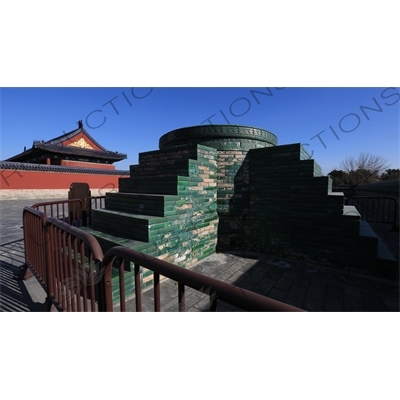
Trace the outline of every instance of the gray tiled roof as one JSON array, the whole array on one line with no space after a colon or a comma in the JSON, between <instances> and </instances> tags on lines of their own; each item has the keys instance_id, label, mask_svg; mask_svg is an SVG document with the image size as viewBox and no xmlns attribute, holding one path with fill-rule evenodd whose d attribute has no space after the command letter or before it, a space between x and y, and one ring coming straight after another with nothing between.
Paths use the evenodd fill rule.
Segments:
<instances>
[{"instance_id":1,"label":"gray tiled roof","mask_svg":"<svg viewBox=\"0 0 400 400\"><path fill-rule=\"evenodd\" d=\"M52 153L59 154L74 155L91 159L96 159L109 160L113 162L122 160L127 158L127 154L123 153L109 151L102 146L85 130L81 124L78 128L72 131L47 141L34 141L31 149L25 150L21 153L9 158L4 161L21 161L28 160L36 155L40 150ZM85 134L89 140L102 150L95 150L71 146L64 146L62 143L73 138L81 133Z\"/></svg>"}]
</instances>

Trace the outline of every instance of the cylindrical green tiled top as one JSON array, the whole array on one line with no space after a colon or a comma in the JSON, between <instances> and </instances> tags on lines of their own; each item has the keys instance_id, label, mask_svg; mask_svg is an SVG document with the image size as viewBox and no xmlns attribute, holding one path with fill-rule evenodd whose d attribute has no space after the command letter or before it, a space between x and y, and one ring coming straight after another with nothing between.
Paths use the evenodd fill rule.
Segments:
<instances>
[{"instance_id":1,"label":"cylindrical green tiled top","mask_svg":"<svg viewBox=\"0 0 400 400\"><path fill-rule=\"evenodd\" d=\"M222 150L246 147L245 150L252 148L273 146L277 145L277 137L269 131L262 129L248 126L228 125L201 125L199 126L187 127L174 130L162 136L159 141L159 148L162 150L177 148L194 144L200 144Z\"/></svg>"}]
</instances>

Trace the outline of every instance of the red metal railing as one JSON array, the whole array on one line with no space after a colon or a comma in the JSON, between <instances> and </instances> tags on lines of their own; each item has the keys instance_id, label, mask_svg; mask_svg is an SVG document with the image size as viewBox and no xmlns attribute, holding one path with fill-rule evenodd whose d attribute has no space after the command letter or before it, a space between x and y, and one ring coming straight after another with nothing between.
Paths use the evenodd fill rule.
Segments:
<instances>
[{"instance_id":1,"label":"red metal railing","mask_svg":"<svg viewBox=\"0 0 400 400\"><path fill-rule=\"evenodd\" d=\"M31 207L43 212L47 215L68 223L76 227L91 225L91 210L94 209L105 207L105 196L91 196L93 197L88 197L83 200L79 199L61 200L38 203L31 206Z\"/></svg>"},{"instance_id":2,"label":"red metal railing","mask_svg":"<svg viewBox=\"0 0 400 400\"><path fill-rule=\"evenodd\" d=\"M96 298L101 277L100 270L103 254L99 244L93 236L53 217L48 217L42 212L30 207L25 207L23 212L26 266L25 271L29 269L42 285L47 294L47 302L59 311L97 311ZM24 273L24 279L28 278L30 274Z\"/></svg>"},{"instance_id":3,"label":"red metal railing","mask_svg":"<svg viewBox=\"0 0 400 400\"><path fill-rule=\"evenodd\" d=\"M98 242L92 235L53 217L48 217L42 212L31 207L25 207L23 212L26 265L38 279L47 293L47 299L52 308L61 311L113 311L112 286L112 271L117 269L121 312L126 310L124 268L130 269L130 263L134 263L135 297L136 311L142 311L142 295L140 279L141 267L153 271L154 311L161 311L160 294L160 275L178 282L178 296L179 311L185 311L185 286L209 295L210 301L210 311L216 311L218 300L249 311L304 311L286 304L234 286L124 247L119 246L110 249L104 256Z\"/></svg>"},{"instance_id":4,"label":"red metal railing","mask_svg":"<svg viewBox=\"0 0 400 400\"><path fill-rule=\"evenodd\" d=\"M51 217L53 217L65 222L67 222L71 225L76 226L85 226L85 220L83 215L85 210L83 201L79 199L73 199L71 200L62 200L37 203L31 206L31 207L40 211Z\"/></svg>"},{"instance_id":5,"label":"red metal railing","mask_svg":"<svg viewBox=\"0 0 400 400\"><path fill-rule=\"evenodd\" d=\"M185 286L189 287L206 294L210 296L210 311L217 311L217 301L223 301L247 311L305 311L298 308L223 282L180 267L122 246L118 246L110 249L105 255L102 263L104 272L102 281L104 297L99 308L106 311L112 311L113 305L111 288L112 284L111 277L114 262L117 261L117 265L119 280L120 305L121 311L126 311L126 304L124 288L124 276L126 261L134 263L135 285L135 295L136 311L142 311L140 276L140 268L144 267L153 271L154 289L154 311L160 311L160 276L164 276L178 282L178 297L179 311L185 311Z\"/></svg>"},{"instance_id":6,"label":"red metal railing","mask_svg":"<svg viewBox=\"0 0 400 400\"><path fill-rule=\"evenodd\" d=\"M51 217L46 220L45 228L46 242L47 246L46 259L51 275L48 286L49 292L49 296L53 296L58 302L63 310L68 311L97 311L96 298L98 294L98 284L101 278L100 270L103 254L100 246L96 239L91 235L61 221Z\"/></svg>"}]
</instances>

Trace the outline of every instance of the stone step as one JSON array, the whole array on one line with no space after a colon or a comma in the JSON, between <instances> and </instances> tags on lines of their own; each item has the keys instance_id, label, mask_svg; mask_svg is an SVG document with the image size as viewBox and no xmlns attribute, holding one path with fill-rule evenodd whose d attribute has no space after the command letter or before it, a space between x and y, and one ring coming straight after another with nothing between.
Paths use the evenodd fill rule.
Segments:
<instances>
[{"instance_id":1,"label":"stone step","mask_svg":"<svg viewBox=\"0 0 400 400\"><path fill-rule=\"evenodd\" d=\"M144 193L107 193L106 198L106 209L111 210L124 212L141 215L157 216L162 217L167 216L169 212L175 210L181 196L169 195L143 194Z\"/></svg>"},{"instance_id":2,"label":"stone step","mask_svg":"<svg viewBox=\"0 0 400 400\"><path fill-rule=\"evenodd\" d=\"M92 227L96 229L114 234L126 239L130 239L148 242L153 237L159 234L158 230L165 227L166 218L149 215L143 215L135 214L112 210L102 209L92 210Z\"/></svg>"},{"instance_id":3,"label":"stone step","mask_svg":"<svg viewBox=\"0 0 400 400\"><path fill-rule=\"evenodd\" d=\"M166 162L162 163L156 161L152 163L133 165L130 166L130 176L154 176L160 174L168 174L175 175L179 173L183 173L187 175L189 159L184 159L182 160L171 160L167 164Z\"/></svg>"},{"instance_id":4,"label":"stone step","mask_svg":"<svg viewBox=\"0 0 400 400\"><path fill-rule=\"evenodd\" d=\"M166 179L165 177L161 177L129 178L119 179L119 193L136 193L147 194L170 195L177 195L178 191L178 179L177 176Z\"/></svg>"},{"instance_id":5,"label":"stone step","mask_svg":"<svg viewBox=\"0 0 400 400\"><path fill-rule=\"evenodd\" d=\"M89 227L82 227L81 229L95 237L101 246L104 254L113 247L118 246L124 246L151 256L156 257L160 256L160 251L154 244L141 241L122 238L118 235L114 235ZM128 297L134 294L135 285L134 284L134 272L132 263L125 263L124 267L125 269L124 277L125 283L124 291L126 296ZM119 301L119 279L117 269L112 269L112 294L113 302L115 303ZM152 272L143 268L140 275L141 286L143 289L152 285Z\"/></svg>"},{"instance_id":6,"label":"stone step","mask_svg":"<svg viewBox=\"0 0 400 400\"><path fill-rule=\"evenodd\" d=\"M199 153L198 148L199 146L190 146L180 150L175 149L163 150L157 150L139 153L139 165L143 166L152 165L167 165L174 164L176 165L188 159L198 158Z\"/></svg>"},{"instance_id":7,"label":"stone step","mask_svg":"<svg viewBox=\"0 0 400 400\"><path fill-rule=\"evenodd\" d=\"M367 221L360 221L360 236L376 243L377 251L376 255L378 259L390 261L396 261L396 259L390 251L385 244L376 234L370 226Z\"/></svg>"},{"instance_id":8,"label":"stone step","mask_svg":"<svg viewBox=\"0 0 400 400\"><path fill-rule=\"evenodd\" d=\"M369 260L377 260L378 243L378 238L369 225L366 221L360 221L359 226L359 235L357 243L359 258L360 260L367 256Z\"/></svg>"},{"instance_id":9,"label":"stone step","mask_svg":"<svg viewBox=\"0 0 400 400\"><path fill-rule=\"evenodd\" d=\"M215 212L215 203L208 206L204 205L202 210L194 211L190 208L165 212L169 216L160 217L149 215L143 215L104 209L92 210L92 223L91 227L100 231L108 232L126 239L140 240L146 242L163 240L169 235L178 232L186 232L207 227L218 223L218 218Z\"/></svg>"},{"instance_id":10,"label":"stone step","mask_svg":"<svg viewBox=\"0 0 400 400\"><path fill-rule=\"evenodd\" d=\"M100 244L104 254L111 248L117 246L125 246L129 248L134 249L138 251L142 251L149 248L152 244L147 242L125 238L108 233L90 226L91 227L80 227L80 229L94 236L98 240Z\"/></svg>"},{"instance_id":11,"label":"stone step","mask_svg":"<svg viewBox=\"0 0 400 400\"><path fill-rule=\"evenodd\" d=\"M343 208L343 218L344 216L347 219L361 220L361 216L356 207L352 206L344 205Z\"/></svg>"}]
</instances>

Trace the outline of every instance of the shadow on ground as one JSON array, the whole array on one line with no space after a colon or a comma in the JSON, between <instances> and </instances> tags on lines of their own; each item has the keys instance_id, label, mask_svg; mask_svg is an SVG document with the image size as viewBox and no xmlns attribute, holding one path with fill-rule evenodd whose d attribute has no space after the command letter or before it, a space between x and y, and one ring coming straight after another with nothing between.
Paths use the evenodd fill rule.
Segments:
<instances>
[{"instance_id":1,"label":"shadow on ground","mask_svg":"<svg viewBox=\"0 0 400 400\"><path fill-rule=\"evenodd\" d=\"M24 248L23 239L19 239L0 245L0 311L5 312L27 312L48 311L44 303L46 295L35 278L32 278L26 281L15 280L14 276L18 274L24 261Z\"/></svg>"},{"instance_id":2,"label":"shadow on ground","mask_svg":"<svg viewBox=\"0 0 400 400\"><path fill-rule=\"evenodd\" d=\"M246 255L242 254L217 253L196 264L191 270L274 299L308 311L399 311L399 287L397 283L356 275L349 275L341 271L281 259L277 257L259 254ZM161 311L178 312L178 284L170 279L161 284ZM209 296L186 287L185 296L186 310L190 312L195 311L208 311L210 303ZM142 294L142 311L153 311L154 303L153 289L149 289ZM218 302L218 311L244 311L233 306L223 302ZM128 302L127 311L135 311L134 298Z\"/></svg>"},{"instance_id":3,"label":"shadow on ground","mask_svg":"<svg viewBox=\"0 0 400 400\"><path fill-rule=\"evenodd\" d=\"M227 262L229 266L218 274L218 278L234 285L294 306L309 311L399 311L399 287L398 283L356 275L349 275L341 271L326 268L282 259L266 255L259 255L257 259L252 256L245 256L239 257L233 254L223 254L228 258L238 258L237 262ZM221 311L234 311L233 307L226 304L221 304ZM206 267L201 267L203 274L212 268L210 264L206 264Z\"/></svg>"}]
</instances>

